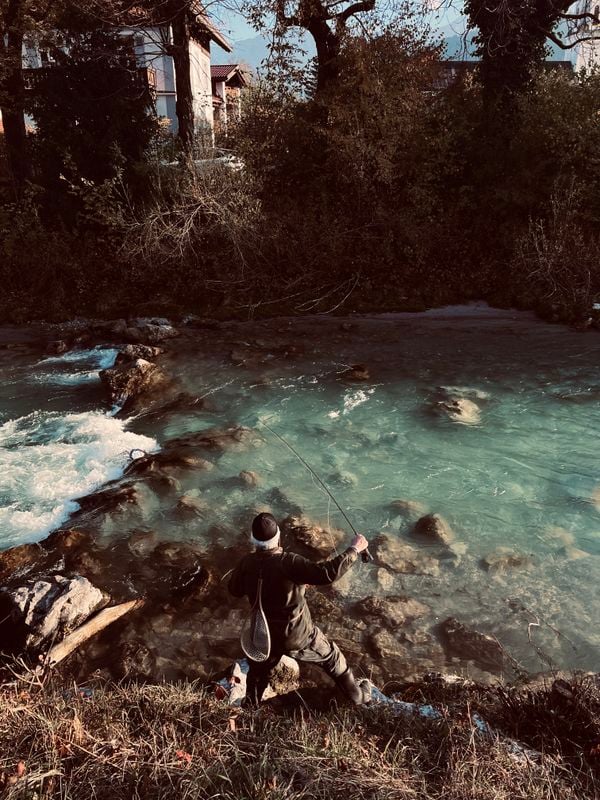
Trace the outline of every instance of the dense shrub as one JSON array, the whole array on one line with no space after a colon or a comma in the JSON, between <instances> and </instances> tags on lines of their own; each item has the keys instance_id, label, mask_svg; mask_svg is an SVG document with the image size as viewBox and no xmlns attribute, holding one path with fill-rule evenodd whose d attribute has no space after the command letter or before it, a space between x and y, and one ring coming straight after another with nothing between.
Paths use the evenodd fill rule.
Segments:
<instances>
[{"instance_id":1,"label":"dense shrub","mask_svg":"<svg viewBox=\"0 0 600 800\"><path fill-rule=\"evenodd\" d=\"M600 74L544 71L510 107L484 105L476 75L450 84L440 79L439 50L417 26L394 26L374 36L348 36L343 47L337 84L316 100L307 99L311 75L299 84L295 65L284 52L275 69L247 93L242 121L228 135L227 146L237 151L246 166L238 171L207 162L207 153L195 152L196 161L179 161L169 137L142 124L139 140L128 140L144 104L128 109L125 95L117 101L115 123L100 136L101 164L92 163L94 103L71 136L68 122L54 121L53 104L68 73L54 75L34 103L40 128L33 138L37 183L19 209L4 205L0 213L4 309L17 304L25 315L135 312L141 297L184 311L210 310L223 315L314 311L418 309L431 305L476 299L537 309L555 318L576 321L587 317L600 292L597 225L600 220ZM71 92L61 100L67 117L82 113ZM15 246L17 231L27 245Z\"/></svg>"}]
</instances>

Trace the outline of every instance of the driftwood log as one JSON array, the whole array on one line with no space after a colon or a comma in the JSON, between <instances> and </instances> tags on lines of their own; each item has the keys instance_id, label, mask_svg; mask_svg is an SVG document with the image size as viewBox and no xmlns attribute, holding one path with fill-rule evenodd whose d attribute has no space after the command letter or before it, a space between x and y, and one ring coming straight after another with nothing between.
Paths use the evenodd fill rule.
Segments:
<instances>
[{"instance_id":1,"label":"driftwood log","mask_svg":"<svg viewBox=\"0 0 600 800\"><path fill-rule=\"evenodd\" d=\"M144 604L144 599L137 599L104 609L67 636L58 644L52 647L48 652L44 660L44 668L53 667L62 661L81 645L92 637L129 612L141 608Z\"/></svg>"}]
</instances>

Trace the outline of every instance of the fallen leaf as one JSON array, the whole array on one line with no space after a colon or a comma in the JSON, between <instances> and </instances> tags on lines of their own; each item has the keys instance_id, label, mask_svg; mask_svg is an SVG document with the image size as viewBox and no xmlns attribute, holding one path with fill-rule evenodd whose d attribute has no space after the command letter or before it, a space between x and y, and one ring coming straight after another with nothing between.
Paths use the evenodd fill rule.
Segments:
<instances>
[{"instance_id":1,"label":"fallen leaf","mask_svg":"<svg viewBox=\"0 0 600 800\"><path fill-rule=\"evenodd\" d=\"M24 761L18 761L16 772L17 778L19 778L23 777L26 771L26 766Z\"/></svg>"},{"instance_id":2,"label":"fallen leaf","mask_svg":"<svg viewBox=\"0 0 600 800\"><path fill-rule=\"evenodd\" d=\"M188 766L192 761L192 756L191 754L187 752L182 750L178 750L177 752L176 750L176 755L179 760L185 762Z\"/></svg>"}]
</instances>

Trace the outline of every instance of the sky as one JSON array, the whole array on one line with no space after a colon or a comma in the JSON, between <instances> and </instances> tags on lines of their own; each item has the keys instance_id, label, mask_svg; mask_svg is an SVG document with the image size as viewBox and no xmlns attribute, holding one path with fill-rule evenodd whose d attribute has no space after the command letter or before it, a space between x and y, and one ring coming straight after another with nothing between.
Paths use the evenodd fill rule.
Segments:
<instances>
[{"instance_id":1,"label":"sky","mask_svg":"<svg viewBox=\"0 0 600 800\"><path fill-rule=\"evenodd\" d=\"M463 34L465 26L465 17L454 7L454 3L442 2L438 0L433 0L434 4L430 12L429 17L433 30L440 30L445 34ZM220 29L234 42L255 37L257 33L246 21L242 15L225 8L217 1L214 7L213 14L218 17Z\"/></svg>"}]
</instances>

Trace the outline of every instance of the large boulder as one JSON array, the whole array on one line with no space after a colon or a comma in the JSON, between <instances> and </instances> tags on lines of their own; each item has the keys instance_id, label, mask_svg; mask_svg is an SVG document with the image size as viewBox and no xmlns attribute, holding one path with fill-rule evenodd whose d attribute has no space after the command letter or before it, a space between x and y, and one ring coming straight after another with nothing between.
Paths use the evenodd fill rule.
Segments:
<instances>
[{"instance_id":1,"label":"large boulder","mask_svg":"<svg viewBox=\"0 0 600 800\"><path fill-rule=\"evenodd\" d=\"M110 598L81 575L70 578L59 575L37 580L9 589L4 593L10 604L12 623L18 626L24 626L26 633L24 646L29 649L38 649L44 644L59 641L82 624L95 612L108 604Z\"/></svg>"},{"instance_id":2,"label":"large boulder","mask_svg":"<svg viewBox=\"0 0 600 800\"><path fill-rule=\"evenodd\" d=\"M417 549L394 537L381 533L372 543L371 550L378 565L400 574L413 574L435 576L439 575L440 569L438 561L432 557L424 554Z\"/></svg>"},{"instance_id":3,"label":"large boulder","mask_svg":"<svg viewBox=\"0 0 600 800\"><path fill-rule=\"evenodd\" d=\"M307 555L323 559L329 557L333 551L343 542L345 535L342 531L321 526L303 515L297 516L292 515L286 518L281 524L282 533L285 538L292 546L296 545L301 550L307 551Z\"/></svg>"},{"instance_id":4,"label":"large boulder","mask_svg":"<svg viewBox=\"0 0 600 800\"><path fill-rule=\"evenodd\" d=\"M143 359L147 361L152 361L160 355L164 351L160 348L141 344L128 344L120 349L115 360L115 365L120 365L134 362L139 359Z\"/></svg>"},{"instance_id":5,"label":"large boulder","mask_svg":"<svg viewBox=\"0 0 600 800\"><path fill-rule=\"evenodd\" d=\"M154 401L170 386L171 381L157 365L139 357L133 362L100 371L100 378L108 393L112 404L121 406L122 411L127 411L139 406L148 400Z\"/></svg>"}]
</instances>

